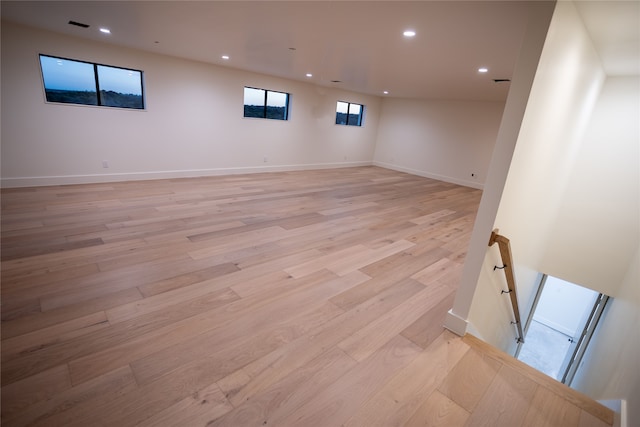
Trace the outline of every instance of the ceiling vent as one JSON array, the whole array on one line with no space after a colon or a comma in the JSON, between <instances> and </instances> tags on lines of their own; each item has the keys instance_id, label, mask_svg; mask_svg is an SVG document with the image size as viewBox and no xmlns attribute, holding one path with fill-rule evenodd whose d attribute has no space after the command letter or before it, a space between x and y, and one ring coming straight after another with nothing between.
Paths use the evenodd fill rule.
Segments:
<instances>
[{"instance_id":1,"label":"ceiling vent","mask_svg":"<svg viewBox=\"0 0 640 427\"><path fill-rule=\"evenodd\" d=\"M90 25L82 23L75 21L71 20L67 23L70 25L77 26L83 28L89 28Z\"/></svg>"},{"instance_id":2,"label":"ceiling vent","mask_svg":"<svg viewBox=\"0 0 640 427\"><path fill-rule=\"evenodd\" d=\"M512 80L508 79L494 79L492 80L496 83L502 83L509 82Z\"/></svg>"},{"instance_id":3,"label":"ceiling vent","mask_svg":"<svg viewBox=\"0 0 640 427\"><path fill-rule=\"evenodd\" d=\"M341 83L341 81L339 80L332 80L329 82L334 83Z\"/></svg>"}]
</instances>

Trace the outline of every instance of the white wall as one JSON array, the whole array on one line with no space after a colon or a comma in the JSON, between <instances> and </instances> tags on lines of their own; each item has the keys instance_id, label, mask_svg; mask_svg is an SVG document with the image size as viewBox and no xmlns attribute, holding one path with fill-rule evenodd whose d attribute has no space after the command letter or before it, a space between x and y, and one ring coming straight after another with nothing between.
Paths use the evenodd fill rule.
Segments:
<instances>
[{"instance_id":1,"label":"white wall","mask_svg":"<svg viewBox=\"0 0 640 427\"><path fill-rule=\"evenodd\" d=\"M609 302L601 322L596 331L589 348L573 380L572 387L599 400L616 400L623 399L627 401L628 415L628 426L640 425L640 281L640 246L637 246L624 278L615 298Z\"/></svg>"},{"instance_id":2,"label":"white wall","mask_svg":"<svg viewBox=\"0 0 640 427\"><path fill-rule=\"evenodd\" d=\"M492 307L492 311L486 311L485 316L498 316L498 309L508 310L508 306L496 305L495 294L488 292L475 292L479 285L478 280L483 264L487 264L487 244L493 228L518 137L527 108L527 105L555 6L555 2L534 2L529 4L530 11L526 29L514 70L512 81L491 160L485 186L470 241L469 248L463 269L461 280L452 308L448 313L444 323L447 328L461 335L470 331L483 338L468 322L473 303L482 307ZM476 294L490 299L484 302L476 302ZM490 248L498 263L497 249Z\"/></svg>"},{"instance_id":3,"label":"white wall","mask_svg":"<svg viewBox=\"0 0 640 427\"><path fill-rule=\"evenodd\" d=\"M640 418L640 336L639 332L640 288L638 251L640 236L640 133L638 122L640 114L640 77L606 77L586 31L572 2L558 2L533 86L494 224L511 242L524 320L531 304L539 273L547 273L610 295L613 299L594 338L573 386L595 399L607 400L626 399L630 407L629 425L638 425ZM515 329L506 325L510 318L503 315L509 298L498 294L505 286L502 272L492 272L492 266L500 263L496 249L486 249L468 316L469 328L491 344L509 352L515 349Z\"/></svg>"},{"instance_id":4,"label":"white wall","mask_svg":"<svg viewBox=\"0 0 640 427\"><path fill-rule=\"evenodd\" d=\"M547 273L541 266L541 260L548 249L559 242L552 232L564 198L582 142L582 137L605 77L597 53L572 2L559 2L556 6L528 102L494 225L505 236L510 239L518 288L520 308L523 321L528 315L539 278L539 272ZM510 309L508 298L500 294L500 289L506 289L503 272L492 270L493 265L501 265L497 251L486 251L484 264L478 279L476 291L469 315L469 322L484 339L497 347L509 352L515 351L515 328L503 326L511 320L513 316L499 317L490 315L498 306L503 313ZM582 285L572 277L548 272L552 275ZM563 252L557 261L561 263L573 254ZM581 214L573 211L571 215Z\"/></svg>"},{"instance_id":5,"label":"white wall","mask_svg":"<svg viewBox=\"0 0 640 427\"><path fill-rule=\"evenodd\" d=\"M539 266L545 273L564 278L615 297L640 239L640 77L631 77L608 77L604 85L575 158L575 163L568 181L551 229L550 241Z\"/></svg>"},{"instance_id":6,"label":"white wall","mask_svg":"<svg viewBox=\"0 0 640 427\"><path fill-rule=\"evenodd\" d=\"M574 173L568 187L571 191L563 201L555 233L563 236L562 242L550 249L544 261L545 268L573 275L592 287L613 297L591 342L583 364L578 371L571 386L598 400L627 400L629 426L640 425L640 204L640 87L640 77L609 77L606 81L593 118L590 122ZM563 264L558 263L555 257L562 248L573 255Z\"/></svg>"},{"instance_id":7,"label":"white wall","mask_svg":"<svg viewBox=\"0 0 640 427\"><path fill-rule=\"evenodd\" d=\"M2 22L2 186L41 185L228 173L360 165L372 163L380 110L380 98L319 87L315 85L246 72L83 40ZM144 70L147 111L142 111L45 103L38 57L39 53ZM287 122L243 118L243 89L244 85L290 92L290 118ZM365 122L362 128L335 125L335 104L338 99L366 105ZM102 160L109 160L110 169L102 169Z\"/></svg>"},{"instance_id":8,"label":"white wall","mask_svg":"<svg viewBox=\"0 0 640 427\"><path fill-rule=\"evenodd\" d=\"M502 102L449 101L396 99L383 99L381 119L379 125L374 162L378 165L440 180L478 188L483 188L504 107Z\"/></svg>"},{"instance_id":9,"label":"white wall","mask_svg":"<svg viewBox=\"0 0 640 427\"><path fill-rule=\"evenodd\" d=\"M6 187L202 175L277 170L365 165L373 163L385 167L478 188L483 187L504 104L499 102L417 101L374 97L140 51L130 50L2 22L2 185ZM38 58L39 53L144 70L147 111L54 104L45 103ZM244 85L291 93L290 118L287 122L242 118ZM335 103L339 99L366 105L364 126L360 128L335 125ZM110 169L102 168L103 159L109 161Z\"/></svg>"},{"instance_id":10,"label":"white wall","mask_svg":"<svg viewBox=\"0 0 640 427\"><path fill-rule=\"evenodd\" d=\"M575 337L577 333L581 333L586 319L592 309L598 295L598 293L594 291L548 275L545 281L544 289L537 304L533 319L570 337Z\"/></svg>"}]
</instances>

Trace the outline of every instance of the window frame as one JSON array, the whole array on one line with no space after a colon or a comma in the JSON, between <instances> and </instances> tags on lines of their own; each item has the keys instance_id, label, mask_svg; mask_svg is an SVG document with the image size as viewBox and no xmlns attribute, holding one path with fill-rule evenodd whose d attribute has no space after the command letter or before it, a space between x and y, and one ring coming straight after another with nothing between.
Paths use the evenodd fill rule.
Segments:
<instances>
[{"instance_id":1,"label":"window frame","mask_svg":"<svg viewBox=\"0 0 640 427\"><path fill-rule=\"evenodd\" d=\"M243 86L243 95L246 96L245 89L259 90L264 92L264 101L262 106L263 112L262 117L252 116L246 116L246 108L249 104L246 104L246 99L243 99L243 118L268 119L268 120L289 121L289 115L290 93L286 92L266 89L249 86ZM268 117L268 103L269 93L285 94L286 98L284 108L284 118L278 118ZM255 106L260 107L259 104Z\"/></svg>"},{"instance_id":2,"label":"window frame","mask_svg":"<svg viewBox=\"0 0 640 427\"><path fill-rule=\"evenodd\" d=\"M144 78L144 71L136 69L80 60L40 53L38 53L38 60L40 67L42 82L46 103L69 105L74 105L95 107L118 108L129 110L146 110L146 104ZM47 92L47 88L45 82L45 71L42 65L42 57L65 61L91 65L92 69L95 86L96 100L97 104L90 104L69 102L53 101L48 99ZM140 93L140 97L141 107L117 106L105 104L101 93L100 82L98 67L105 67L132 72L139 73Z\"/></svg>"},{"instance_id":3,"label":"window frame","mask_svg":"<svg viewBox=\"0 0 640 427\"><path fill-rule=\"evenodd\" d=\"M365 109L365 105L352 102L337 100L336 103L336 115L335 124L338 125L358 127L363 127L363 122ZM360 108L360 112L358 115L358 119L356 124L350 123L349 119L351 114L349 112L351 108L351 105L358 105ZM348 104L347 105L346 119L345 123L338 123L338 114L345 114L338 111L338 103Z\"/></svg>"}]
</instances>

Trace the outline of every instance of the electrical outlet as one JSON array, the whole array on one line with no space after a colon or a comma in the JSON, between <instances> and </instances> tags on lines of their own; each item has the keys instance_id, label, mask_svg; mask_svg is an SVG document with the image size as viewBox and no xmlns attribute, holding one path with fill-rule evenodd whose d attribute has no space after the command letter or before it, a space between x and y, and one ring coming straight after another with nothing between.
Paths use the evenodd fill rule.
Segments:
<instances>
[{"instance_id":1,"label":"electrical outlet","mask_svg":"<svg viewBox=\"0 0 640 427\"><path fill-rule=\"evenodd\" d=\"M109 164L108 160L103 160L102 163L102 167L105 168L109 168Z\"/></svg>"},{"instance_id":2,"label":"electrical outlet","mask_svg":"<svg viewBox=\"0 0 640 427\"><path fill-rule=\"evenodd\" d=\"M263 158L263 162L266 163L268 162L268 160L267 156L264 156Z\"/></svg>"}]
</instances>

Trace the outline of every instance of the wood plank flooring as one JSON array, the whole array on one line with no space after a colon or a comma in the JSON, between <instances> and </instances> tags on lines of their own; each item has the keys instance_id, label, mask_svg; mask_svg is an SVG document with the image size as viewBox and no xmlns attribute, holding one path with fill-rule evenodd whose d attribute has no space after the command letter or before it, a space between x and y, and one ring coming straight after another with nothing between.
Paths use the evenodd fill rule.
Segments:
<instances>
[{"instance_id":1,"label":"wood plank flooring","mask_svg":"<svg viewBox=\"0 0 640 427\"><path fill-rule=\"evenodd\" d=\"M134 182L13 189L2 190L2 315L1 332L2 425L7 426L422 426L611 426L610 413L582 397L564 397L565 391L471 337L459 338L440 326L454 298L481 191L374 167L358 168Z\"/></svg>"}]
</instances>

